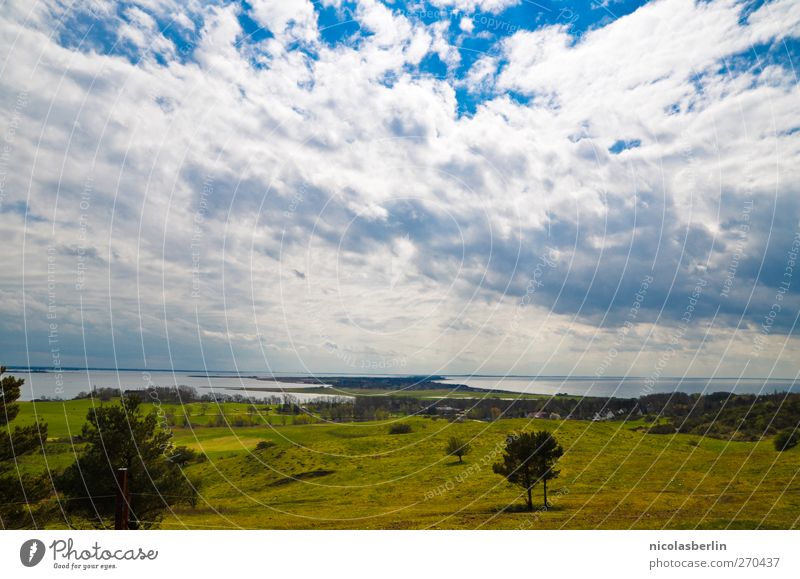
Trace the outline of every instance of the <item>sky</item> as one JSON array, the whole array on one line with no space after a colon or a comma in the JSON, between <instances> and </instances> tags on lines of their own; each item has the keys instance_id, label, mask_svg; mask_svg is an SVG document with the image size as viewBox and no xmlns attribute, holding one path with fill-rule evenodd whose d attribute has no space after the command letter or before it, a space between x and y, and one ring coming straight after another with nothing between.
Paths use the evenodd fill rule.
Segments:
<instances>
[{"instance_id":1,"label":"sky","mask_svg":"<svg viewBox=\"0 0 800 579\"><path fill-rule=\"evenodd\" d=\"M628 1L432 0L428 2L307 0L85 2L0 0L0 361L9 365L240 370L257 372L456 373L616 376L797 376L800 269L800 104L797 75L800 4L793 0Z\"/></svg>"}]
</instances>

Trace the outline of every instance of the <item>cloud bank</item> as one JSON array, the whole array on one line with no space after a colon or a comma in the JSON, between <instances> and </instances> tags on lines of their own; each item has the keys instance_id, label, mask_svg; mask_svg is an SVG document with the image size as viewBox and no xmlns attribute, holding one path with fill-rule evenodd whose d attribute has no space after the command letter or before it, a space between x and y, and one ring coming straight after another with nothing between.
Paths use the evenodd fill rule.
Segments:
<instances>
[{"instance_id":1,"label":"cloud bank","mask_svg":"<svg viewBox=\"0 0 800 579\"><path fill-rule=\"evenodd\" d=\"M659 0L619 14L574 5L558 13L507 0L434 2L429 5L303 0L217 4L158 1L76 5L55 1L7 4L0 19L0 209L3 229L2 348L11 363L49 365L56 347L64 365L341 371L484 372L590 374L615 350L607 373L647 375L667 347L677 349L667 374L795 374L800 226L798 86L795 68L800 7L790 0L759 2Z\"/></svg>"}]
</instances>

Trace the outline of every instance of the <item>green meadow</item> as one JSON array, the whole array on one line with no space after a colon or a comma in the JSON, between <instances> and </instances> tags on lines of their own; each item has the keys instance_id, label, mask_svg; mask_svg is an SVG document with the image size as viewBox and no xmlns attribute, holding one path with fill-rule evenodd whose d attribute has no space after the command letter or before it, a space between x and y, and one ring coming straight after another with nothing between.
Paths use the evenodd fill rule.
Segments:
<instances>
[{"instance_id":1,"label":"green meadow","mask_svg":"<svg viewBox=\"0 0 800 579\"><path fill-rule=\"evenodd\" d=\"M160 528L363 529L645 529L798 528L800 512L800 447L777 453L771 441L737 442L679 434L664 435L644 434L639 422L503 419L490 422L399 417L373 422L293 424L293 417L277 416L275 408L258 405L256 414L245 404L232 403L204 405L193 403L183 407L165 404L153 409L165 414L188 415L191 425L172 426L174 445L191 447L204 457L186 466L186 474L203 481L197 506L176 508L166 514ZM540 510L524 512L522 491L491 471L509 433L545 429L552 431L566 452L558 464L561 476L549 484L550 506L544 510L539 486L533 493ZM61 402L22 402L18 425L34 422L36 417L48 423L49 438L43 455L22 457L20 469L41 470L44 460L51 471L57 472L71 463L82 444L70 438L79 434L93 399ZM473 449L461 462L443 453L447 440L453 435L469 441ZM399 421L412 425L409 434L389 434L390 425ZM215 427L220 413L225 425ZM255 425L233 427L235 422Z\"/></svg>"}]
</instances>

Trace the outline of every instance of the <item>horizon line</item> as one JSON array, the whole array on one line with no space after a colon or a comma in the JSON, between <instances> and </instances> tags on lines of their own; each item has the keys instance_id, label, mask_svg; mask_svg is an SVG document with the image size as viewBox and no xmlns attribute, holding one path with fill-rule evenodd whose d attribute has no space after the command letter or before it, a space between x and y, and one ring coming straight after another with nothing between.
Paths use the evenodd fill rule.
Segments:
<instances>
[{"instance_id":1,"label":"horizon line","mask_svg":"<svg viewBox=\"0 0 800 579\"><path fill-rule=\"evenodd\" d=\"M396 373L384 372L372 373L330 372L312 372L300 370L282 371L232 370L214 370L171 368L135 368L93 367L62 367L55 369L51 366L7 365L6 370L26 371L30 373L48 373L90 371L136 372L198 373L208 377L220 373L231 374L237 377L263 376L290 375L294 374L305 377L346 376L359 376L370 377L379 376L402 377L427 377L438 376L458 378L476 377L481 378L523 378L546 379L577 379L603 381L622 379L621 380L647 379L651 377L634 375L598 376L575 374L564 375L526 374L431 373L427 372ZM655 381L665 380L760 380L797 381L799 377L739 376L662 376Z\"/></svg>"}]
</instances>

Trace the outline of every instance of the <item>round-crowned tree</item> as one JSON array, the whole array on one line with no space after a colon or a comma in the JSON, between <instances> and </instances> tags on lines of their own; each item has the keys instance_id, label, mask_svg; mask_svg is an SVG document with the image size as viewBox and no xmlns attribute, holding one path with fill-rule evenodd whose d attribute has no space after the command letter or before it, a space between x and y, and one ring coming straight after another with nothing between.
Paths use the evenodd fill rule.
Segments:
<instances>
[{"instance_id":1,"label":"round-crowned tree","mask_svg":"<svg viewBox=\"0 0 800 579\"><path fill-rule=\"evenodd\" d=\"M563 454L563 450L551 433L544 430L508 437L502 461L493 465L493 471L504 476L510 483L520 486L526 490L527 498L526 502L528 510L533 510L532 491L536 484L543 483L544 493L544 506L547 507L547 482L559 476L559 471L555 469L555 464Z\"/></svg>"},{"instance_id":2,"label":"round-crowned tree","mask_svg":"<svg viewBox=\"0 0 800 579\"><path fill-rule=\"evenodd\" d=\"M471 451L471 447L469 443L455 436L449 439L445 449L446 454L449 456L458 456L459 462L463 462L462 457L470 453Z\"/></svg>"}]
</instances>

